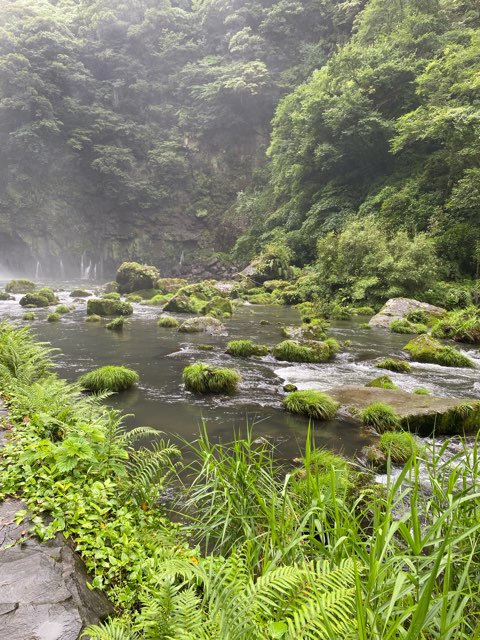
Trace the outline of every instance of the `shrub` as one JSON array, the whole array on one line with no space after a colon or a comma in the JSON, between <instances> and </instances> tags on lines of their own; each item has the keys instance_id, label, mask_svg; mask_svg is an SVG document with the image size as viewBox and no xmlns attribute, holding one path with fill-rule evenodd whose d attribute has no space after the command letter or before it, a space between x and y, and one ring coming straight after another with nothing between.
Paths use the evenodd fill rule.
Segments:
<instances>
[{"instance_id":1,"label":"shrub","mask_svg":"<svg viewBox=\"0 0 480 640\"><path fill-rule=\"evenodd\" d=\"M171 316L166 315L159 318L158 323L157 323L159 327L166 328L175 328L179 326L180 322L175 318Z\"/></svg>"},{"instance_id":2,"label":"shrub","mask_svg":"<svg viewBox=\"0 0 480 640\"><path fill-rule=\"evenodd\" d=\"M61 316L59 313L55 312L48 315L50 316L47 317L47 321L51 323L58 322L61 320Z\"/></svg>"},{"instance_id":3,"label":"shrub","mask_svg":"<svg viewBox=\"0 0 480 640\"><path fill-rule=\"evenodd\" d=\"M424 324L417 323L413 323L406 319L398 319L400 320L395 320L390 323L390 330L395 333L404 334L422 334L427 333L428 327Z\"/></svg>"},{"instance_id":4,"label":"shrub","mask_svg":"<svg viewBox=\"0 0 480 640\"><path fill-rule=\"evenodd\" d=\"M373 307L367 306L361 306L357 307L351 307L351 312L355 315L374 315L375 311Z\"/></svg>"},{"instance_id":5,"label":"shrub","mask_svg":"<svg viewBox=\"0 0 480 640\"><path fill-rule=\"evenodd\" d=\"M432 329L432 336L436 338L449 338L456 341L474 344L480 343L480 309L476 307L471 306L465 309L450 312L438 321Z\"/></svg>"},{"instance_id":6,"label":"shrub","mask_svg":"<svg viewBox=\"0 0 480 640\"><path fill-rule=\"evenodd\" d=\"M419 308L409 312L406 316L406 320L412 323L416 324L420 324L427 325L430 319L429 315L424 308Z\"/></svg>"},{"instance_id":7,"label":"shrub","mask_svg":"<svg viewBox=\"0 0 480 640\"><path fill-rule=\"evenodd\" d=\"M24 307L48 307L50 303L48 299L44 296L43 296L38 293L28 293L20 299L20 305Z\"/></svg>"},{"instance_id":8,"label":"shrub","mask_svg":"<svg viewBox=\"0 0 480 640\"><path fill-rule=\"evenodd\" d=\"M62 315L70 313L71 311L70 307L64 304L60 304L62 305L58 305L55 311L57 314L61 314Z\"/></svg>"},{"instance_id":9,"label":"shrub","mask_svg":"<svg viewBox=\"0 0 480 640\"><path fill-rule=\"evenodd\" d=\"M79 298L89 297L92 296L92 293L88 291L81 289L75 289L70 292L70 297Z\"/></svg>"},{"instance_id":10,"label":"shrub","mask_svg":"<svg viewBox=\"0 0 480 640\"><path fill-rule=\"evenodd\" d=\"M119 392L127 389L136 384L139 380L139 376L137 372L122 366L105 366L94 370L80 377L79 380L80 385L86 390L94 392Z\"/></svg>"},{"instance_id":11,"label":"shrub","mask_svg":"<svg viewBox=\"0 0 480 640\"><path fill-rule=\"evenodd\" d=\"M85 320L87 322L100 322L102 317L96 314L91 314L93 315L88 315Z\"/></svg>"},{"instance_id":12,"label":"shrub","mask_svg":"<svg viewBox=\"0 0 480 640\"><path fill-rule=\"evenodd\" d=\"M225 393L230 394L235 392L241 380L240 374L235 370L224 368L220 368L200 362L185 367L182 378L186 389L192 392L205 394L208 393Z\"/></svg>"},{"instance_id":13,"label":"shrub","mask_svg":"<svg viewBox=\"0 0 480 640\"><path fill-rule=\"evenodd\" d=\"M404 348L410 355L413 360L419 362L431 363L445 366L475 368L474 363L467 357L451 346L445 346L433 338L427 335L422 335L409 342Z\"/></svg>"},{"instance_id":14,"label":"shrub","mask_svg":"<svg viewBox=\"0 0 480 640\"><path fill-rule=\"evenodd\" d=\"M58 303L58 299L55 293L51 288L45 287L36 291L37 294L42 296L46 298L49 302L49 304L56 304Z\"/></svg>"},{"instance_id":15,"label":"shrub","mask_svg":"<svg viewBox=\"0 0 480 640\"><path fill-rule=\"evenodd\" d=\"M268 347L264 345L256 345L253 341L249 340L236 340L228 342L226 352L228 354L237 357L264 356L268 354Z\"/></svg>"},{"instance_id":16,"label":"shrub","mask_svg":"<svg viewBox=\"0 0 480 640\"><path fill-rule=\"evenodd\" d=\"M36 285L33 281L26 279L15 279L9 281L6 286L5 289L6 292L16 294L23 294L32 293L36 289Z\"/></svg>"},{"instance_id":17,"label":"shrub","mask_svg":"<svg viewBox=\"0 0 480 640\"><path fill-rule=\"evenodd\" d=\"M130 316L133 312L133 308L130 303L117 300L101 299L94 298L96 299L89 299L87 303L87 315L113 316Z\"/></svg>"},{"instance_id":18,"label":"shrub","mask_svg":"<svg viewBox=\"0 0 480 640\"><path fill-rule=\"evenodd\" d=\"M26 312L25 314L24 312L22 319L25 321L31 321L35 320L35 314L32 312Z\"/></svg>"},{"instance_id":19,"label":"shrub","mask_svg":"<svg viewBox=\"0 0 480 640\"><path fill-rule=\"evenodd\" d=\"M398 359L388 358L374 364L377 368L389 370L394 372L403 373L411 373L412 369L411 365L407 361Z\"/></svg>"},{"instance_id":20,"label":"shrub","mask_svg":"<svg viewBox=\"0 0 480 640\"><path fill-rule=\"evenodd\" d=\"M118 284L118 291L121 293L131 293L136 291L155 288L156 283L160 275L156 267L152 266L142 265L136 262L124 262L119 268L116 275L116 281Z\"/></svg>"},{"instance_id":21,"label":"shrub","mask_svg":"<svg viewBox=\"0 0 480 640\"><path fill-rule=\"evenodd\" d=\"M327 361L335 355L339 348L338 342L331 338L323 342L317 341L306 341L302 343L292 340L284 341L275 346L272 353L276 359L292 362L318 363Z\"/></svg>"},{"instance_id":22,"label":"shrub","mask_svg":"<svg viewBox=\"0 0 480 640\"><path fill-rule=\"evenodd\" d=\"M334 400L327 394L319 391L309 390L303 391L295 391L287 395L283 400L283 405L287 411L307 416L313 419L330 420L334 418L339 407L339 403Z\"/></svg>"},{"instance_id":23,"label":"shrub","mask_svg":"<svg viewBox=\"0 0 480 640\"><path fill-rule=\"evenodd\" d=\"M363 424L374 428L377 432L382 433L386 431L395 431L400 429L401 423L399 416L397 415L392 407L385 403L377 402L371 404L361 411L360 416Z\"/></svg>"},{"instance_id":24,"label":"shrub","mask_svg":"<svg viewBox=\"0 0 480 640\"><path fill-rule=\"evenodd\" d=\"M121 316L116 318L107 324L105 326L106 329L113 331L122 331L128 321L126 321L124 316Z\"/></svg>"},{"instance_id":25,"label":"shrub","mask_svg":"<svg viewBox=\"0 0 480 640\"><path fill-rule=\"evenodd\" d=\"M417 453L418 449L417 439L408 432L387 432L382 434L379 444L380 449L387 457L390 456L391 461L396 464L405 464L411 457Z\"/></svg>"},{"instance_id":26,"label":"shrub","mask_svg":"<svg viewBox=\"0 0 480 640\"><path fill-rule=\"evenodd\" d=\"M395 390L400 388L394 384L390 377L385 375L386 376L381 376L374 379L367 383L365 386L368 387L387 389Z\"/></svg>"}]
</instances>

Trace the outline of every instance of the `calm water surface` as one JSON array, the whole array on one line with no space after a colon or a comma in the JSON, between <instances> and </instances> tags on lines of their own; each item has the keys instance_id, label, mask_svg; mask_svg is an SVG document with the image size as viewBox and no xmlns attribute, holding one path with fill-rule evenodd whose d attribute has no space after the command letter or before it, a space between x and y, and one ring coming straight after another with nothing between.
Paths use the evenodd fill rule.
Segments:
<instances>
[{"instance_id":1,"label":"calm water surface","mask_svg":"<svg viewBox=\"0 0 480 640\"><path fill-rule=\"evenodd\" d=\"M189 441L195 440L204 420L210 437L216 441L229 441L235 431L244 431L247 424L252 425L256 436L273 437L284 455L293 456L298 454L305 440L308 424L307 419L289 414L281 409L284 382L294 383L301 389L327 389L344 384L364 384L380 373L373 365L374 358L399 355L408 337L377 330L360 329L358 325L366 318L333 323L330 333L340 341L351 340L352 344L331 363L314 365L281 363L271 357L244 359L234 358L225 354L226 343L232 339L249 338L271 346L281 340L281 325L300 323L298 312L288 307L246 305L236 308L233 318L225 322L227 335L181 334L175 330L158 328L156 323L162 308L136 305L128 328L121 333L108 331L99 323L85 323L86 301L81 301L73 312L63 317L60 323L46 323L49 310L35 310L37 319L32 325L38 338L50 342L61 351L56 361L59 375L73 381L80 375L96 367L111 364L120 364L137 370L141 377L139 388L109 398L109 403L135 416L127 419L130 425L150 425L172 436L178 435ZM409 390L421 385L437 395L480 398L480 382L477 370L443 368L435 365L414 364L413 374L389 374L402 389ZM199 360L217 365L237 368L243 377L239 392L232 396L197 396L185 391L181 381L182 370L186 365ZM316 444L351 456L372 438L369 432L354 424L340 420L314 424ZM21 320L24 311L18 304L19 295L15 302L0 302L0 317ZM461 347L465 351L480 364L480 353L475 349ZM67 292L58 294L62 302L73 304ZM202 351L197 347L203 344L213 344L213 351ZM178 314L181 321L189 316Z\"/></svg>"}]
</instances>

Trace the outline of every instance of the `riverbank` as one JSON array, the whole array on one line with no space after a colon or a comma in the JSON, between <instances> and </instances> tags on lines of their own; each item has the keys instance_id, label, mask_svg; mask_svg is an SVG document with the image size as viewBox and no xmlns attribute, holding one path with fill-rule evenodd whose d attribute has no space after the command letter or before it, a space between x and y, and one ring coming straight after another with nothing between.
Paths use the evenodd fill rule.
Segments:
<instances>
[{"instance_id":1,"label":"riverbank","mask_svg":"<svg viewBox=\"0 0 480 640\"><path fill-rule=\"evenodd\" d=\"M21 494L32 516L33 533L46 541L62 531L84 558L94 586L101 588L116 605L117 620L109 625L121 629L125 638L243 638L301 638L307 633L316 638L361 637L370 640L401 635L406 638L472 638L479 631L476 613L480 605L477 586L480 566L473 550L480 541L476 514L479 507L477 443L466 451L466 464L456 468L456 482L452 481L453 466L442 464L439 456L428 457L427 468L434 479L432 496L417 492L415 479L423 454L408 461L399 476L380 491L374 484L374 477L359 471L344 459L307 447L298 468L286 474L269 443L239 440L231 446L214 445L206 435L194 446L186 491L175 510L183 510L180 524L174 524L157 498L174 480L172 465L180 461L178 450L159 440L154 450L133 449L130 438L121 428L121 417L80 394L79 390L49 375L48 353L25 332L3 327L1 338L23 362L14 374L3 356L1 391L8 400L13 429L0 457L3 498ZM102 637L97 629L91 636Z\"/></svg>"}]
</instances>

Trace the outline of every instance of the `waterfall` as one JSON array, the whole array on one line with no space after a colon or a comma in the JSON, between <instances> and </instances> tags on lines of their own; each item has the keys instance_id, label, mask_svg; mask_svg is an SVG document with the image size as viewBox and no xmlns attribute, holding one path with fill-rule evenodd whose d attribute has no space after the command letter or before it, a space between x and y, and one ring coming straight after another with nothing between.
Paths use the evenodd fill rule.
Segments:
<instances>
[{"instance_id":1,"label":"waterfall","mask_svg":"<svg viewBox=\"0 0 480 640\"><path fill-rule=\"evenodd\" d=\"M65 270L64 266L63 261L64 260L60 259L59 266L60 272L60 276L62 280L65 280Z\"/></svg>"},{"instance_id":2,"label":"waterfall","mask_svg":"<svg viewBox=\"0 0 480 640\"><path fill-rule=\"evenodd\" d=\"M93 280L97 281L97 263L95 263L93 273Z\"/></svg>"},{"instance_id":3,"label":"waterfall","mask_svg":"<svg viewBox=\"0 0 480 640\"><path fill-rule=\"evenodd\" d=\"M80 278L83 279L84 279L84 258L85 254L84 252L81 256L80 274Z\"/></svg>"},{"instance_id":4,"label":"waterfall","mask_svg":"<svg viewBox=\"0 0 480 640\"><path fill-rule=\"evenodd\" d=\"M183 263L184 259L184 252L183 249L180 257L180 262L179 260L180 267Z\"/></svg>"},{"instance_id":5,"label":"waterfall","mask_svg":"<svg viewBox=\"0 0 480 640\"><path fill-rule=\"evenodd\" d=\"M37 261L36 265L35 278L37 281L40 277L41 273L41 266L40 261Z\"/></svg>"},{"instance_id":6,"label":"waterfall","mask_svg":"<svg viewBox=\"0 0 480 640\"><path fill-rule=\"evenodd\" d=\"M90 260L88 265L85 270L84 277L85 280L88 280L90 277L91 270L92 266L92 264L91 260Z\"/></svg>"}]
</instances>

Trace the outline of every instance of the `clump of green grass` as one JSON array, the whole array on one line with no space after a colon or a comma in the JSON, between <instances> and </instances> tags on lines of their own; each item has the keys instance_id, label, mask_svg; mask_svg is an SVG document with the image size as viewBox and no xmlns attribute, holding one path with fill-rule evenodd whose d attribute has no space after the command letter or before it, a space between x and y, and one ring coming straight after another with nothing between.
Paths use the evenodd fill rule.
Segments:
<instances>
[{"instance_id":1,"label":"clump of green grass","mask_svg":"<svg viewBox=\"0 0 480 640\"><path fill-rule=\"evenodd\" d=\"M195 393L223 393L230 394L235 392L241 380L241 376L237 371L226 368L220 368L200 362L188 366L184 369L182 378L186 389Z\"/></svg>"},{"instance_id":2,"label":"clump of green grass","mask_svg":"<svg viewBox=\"0 0 480 640\"><path fill-rule=\"evenodd\" d=\"M427 333L428 329L427 325L420 323L413 323L406 319L401 319L399 320L395 320L390 323L390 330L395 333L404 334L423 334Z\"/></svg>"},{"instance_id":3,"label":"clump of green grass","mask_svg":"<svg viewBox=\"0 0 480 640\"><path fill-rule=\"evenodd\" d=\"M412 369L411 365L407 361L393 358L387 358L375 364L376 368L384 369L399 373L411 373Z\"/></svg>"},{"instance_id":4,"label":"clump of green grass","mask_svg":"<svg viewBox=\"0 0 480 640\"><path fill-rule=\"evenodd\" d=\"M61 316L59 313L55 312L50 314L49 314L47 318L47 321L51 323L59 322L61 320Z\"/></svg>"},{"instance_id":5,"label":"clump of green grass","mask_svg":"<svg viewBox=\"0 0 480 640\"><path fill-rule=\"evenodd\" d=\"M422 387L417 387L413 389L413 393L417 395L431 395L430 391Z\"/></svg>"},{"instance_id":6,"label":"clump of green grass","mask_svg":"<svg viewBox=\"0 0 480 640\"><path fill-rule=\"evenodd\" d=\"M442 344L433 338L427 335L422 335L410 341L404 348L410 355L412 359L419 362L431 363L444 366L474 368L475 366L472 360L451 346Z\"/></svg>"},{"instance_id":7,"label":"clump of green grass","mask_svg":"<svg viewBox=\"0 0 480 640\"><path fill-rule=\"evenodd\" d=\"M197 349L201 350L202 351L213 351L214 349L214 345L212 344L199 344L198 346L197 344Z\"/></svg>"},{"instance_id":8,"label":"clump of green grass","mask_svg":"<svg viewBox=\"0 0 480 640\"><path fill-rule=\"evenodd\" d=\"M369 387L387 389L396 390L400 388L396 385L395 385L389 376L383 375L385 376L380 376L372 380L364 386Z\"/></svg>"},{"instance_id":9,"label":"clump of green grass","mask_svg":"<svg viewBox=\"0 0 480 640\"><path fill-rule=\"evenodd\" d=\"M335 339L330 338L322 342L320 341L308 341L302 342L291 340L284 341L275 346L272 352L275 358L279 360L283 360L289 362L295 362L316 363L325 362L332 358L339 350L339 344Z\"/></svg>"},{"instance_id":10,"label":"clump of green grass","mask_svg":"<svg viewBox=\"0 0 480 640\"><path fill-rule=\"evenodd\" d=\"M128 324L128 321L122 316L121 316L112 320L112 321L105 325L105 328L112 331L122 331L124 327Z\"/></svg>"},{"instance_id":11,"label":"clump of green grass","mask_svg":"<svg viewBox=\"0 0 480 640\"><path fill-rule=\"evenodd\" d=\"M109 300L119 300L121 299L121 295L117 292L110 292L102 295L102 299Z\"/></svg>"},{"instance_id":12,"label":"clump of green grass","mask_svg":"<svg viewBox=\"0 0 480 640\"><path fill-rule=\"evenodd\" d=\"M268 347L264 345L257 345L251 340L236 340L228 342L227 346L226 353L233 356L238 357L263 356L268 354Z\"/></svg>"},{"instance_id":13,"label":"clump of green grass","mask_svg":"<svg viewBox=\"0 0 480 640\"><path fill-rule=\"evenodd\" d=\"M314 419L327 420L333 420L340 405L327 394L323 392L312 390L306 390L304 391L295 391L287 395L283 400L283 405L287 411L307 416Z\"/></svg>"},{"instance_id":14,"label":"clump of green grass","mask_svg":"<svg viewBox=\"0 0 480 640\"><path fill-rule=\"evenodd\" d=\"M57 306L55 312L62 315L70 313L71 309L67 305L63 304Z\"/></svg>"},{"instance_id":15,"label":"clump of green grass","mask_svg":"<svg viewBox=\"0 0 480 640\"><path fill-rule=\"evenodd\" d=\"M364 425L372 427L379 433L383 433L387 431L394 431L399 430L401 426L401 422L399 417L391 406L385 403L377 402L369 405L359 414Z\"/></svg>"},{"instance_id":16,"label":"clump of green grass","mask_svg":"<svg viewBox=\"0 0 480 640\"><path fill-rule=\"evenodd\" d=\"M361 323L359 326L360 329L369 330L373 329L372 328L369 323Z\"/></svg>"},{"instance_id":17,"label":"clump of green grass","mask_svg":"<svg viewBox=\"0 0 480 640\"><path fill-rule=\"evenodd\" d=\"M25 321L34 321L35 319L35 314L32 312L26 312L25 314L24 312L22 319Z\"/></svg>"},{"instance_id":18,"label":"clump of green grass","mask_svg":"<svg viewBox=\"0 0 480 640\"><path fill-rule=\"evenodd\" d=\"M79 380L80 385L86 390L94 392L103 392L107 391L114 392L119 392L127 389L136 384L139 380L139 376L137 372L131 369L121 366L105 366L94 370L80 377Z\"/></svg>"},{"instance_id":19,"label":"clump of green grass","mask_svg":"<svg viewBox=\"0 0 480 640\"><path fill-rule=\"evenodd\" d=\"M91 314L93 315L89 315L85 318L85 322L101 322L101 316L96 314Z\"/></svg>"},{"instance_id":20,"label":"clump of green grass","mask_svg":"<svg viewBox=\"0 0 480 640\"><path fill-rule=\"evenodd\" d=\"M157 323L159 327L164 328L175 328L179 327L180 323L177 319L171 316L166 315L159 318L158 323Z\"/></svg>"},{"instance_id":21,"label":"clump of green grass","mask_svg":"<svg viewBox=\"0 0 480 640\"><path fill-rule=\"evenodd\" d=\"M381 435L379 445L380 449L387 457L390 456L391 461L396 464L405 464L412 456L416 454L419 448L416 439L408 432L386 432Z\"/></svg>"}]
</instances>

